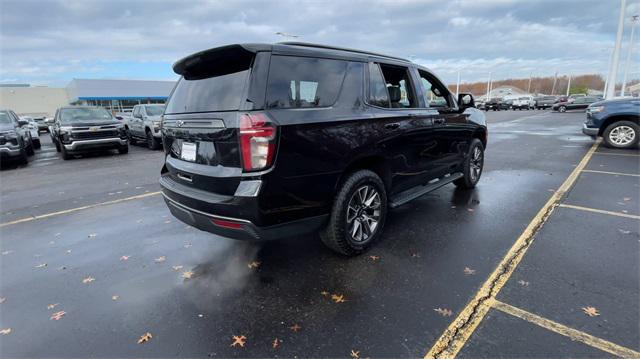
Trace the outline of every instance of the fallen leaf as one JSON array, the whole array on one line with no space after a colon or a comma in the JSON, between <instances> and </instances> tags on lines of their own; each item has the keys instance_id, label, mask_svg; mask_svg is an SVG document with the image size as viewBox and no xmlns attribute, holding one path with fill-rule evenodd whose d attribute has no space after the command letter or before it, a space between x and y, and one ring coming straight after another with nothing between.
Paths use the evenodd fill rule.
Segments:
<instances>
[{"instance_id":1,"label":"fallen leaf","mask_svg":"<svg viewBox=\"0 0 640 359\"><path fill-rule=\"evenodd\" d=\"M167 224L171 223L171 221L169 220L165 220L164 223Z\"/></svg>"},{"instance_id":2,"label":"fallen leaf","mask_svg":"<svg viewBox=\"0 0 640 359\"><path fill-rule=\"evenodd\" d=\"M53 303L55 304L51 304L47 305L47 309L49 310L54 309L57 305L58 307L59 303Z\"/></svg>"},{"instance_id":3,"label":"fallen leaf","mask_svg":"<svg viewBox=\"0 0 640 359\"><path fill-rule=\"evenodd\" d=\"M235 347L237 346L244 347L245 344L247 339L246 336L242 335L238 336L234 335L232 336L233 342L230 346Z\"/></svg>"},{"instance_id":4,"label":"fallen leaf","mask_svg":"<svg viewBox=\"0 0 640 359\"><path fill-rule=\"evenodd\" d=\"M57 321L61 319L66 313L65 311L58 311L60 312L53 313L50 318L50 320L55 320Z\"/></svg>"},{"instance_id":5,"label":"fallen leaf","mask_svg":"<svg viewBox=\"0 0 640 359\"><path fill-rule=\"evenodd\" d=\"M43 263L41 264L37 265L33 268L42 268L47 267L47 263Z\"/></svg>"},{"instance_id":6,"label":"fallen leaf","mask_svg":"<svg viewBox=\"0 0 640 359\"><path fill-rule=\"evenodd\" d=\"M529 282L528 281L520 280L517 282L522 286L529 286Z\"/></svg>"},{"instance_id":7,"label":"fallen leaf","mask_svg":"<svg viewBox=\"0 0 640 359\"><path fill-rule=\"evenodd\" d=\"M120 257L120 260L123 261L127 261L130 257L131 256L124 255Z\"/></svg>"},{"instance_id":8,"label":"fallen leaf","mask_svg":"<svg viewBox=\"0 0 640 359\"><path fill-rule=\"evenodd\" d=\"M292 326L290 328L293 332L297 332L302 329L302 327L296 323Z\"/></svg>"},{"instance_id":9,"label":"fallen leaf","mask_svg":"<svg viewBox=\"0 0 640 359\"><path fill-rule=\"evenodd\" d=\"M174 265L176 266L172 266L172 267L174 271L178 271L182 269L184 267L181 265Z\"/></svg>"},{"instance_id":10,"label":"fallen leaf","mask_svg":"<svg viewBox=\"0 0 640 359\"><path fill-rule=\"evenodd\" d=\"M94 238L98 235L96 233L92 233L88 235L88 238Z\"/></svg>"},{"instance_id":11,"label":"fallen leaf","mask_svg":"<svg viewBox=\"0 0 640 359\"><path fill-rule=\"evenodd\" d=\"M585 312L584 313L591 317L597 316L601 315L595 307L590 307L590 306L588 307L584 307L581 309Z\"/></svg>"},{"instance_id":12,"label":"fallen leaf","mask_svg":"<svg viewBox=\"0 0 640 359\"><path fill-rule=\"evenodd\" d=\"M372 255L368 257L373 261L376 261L380 259L380 257L375 255Z\"/></svg>"},{"instance_id":13,"label":"fallen leaf","mask_svg":"<svg viewBox=\"0 0 640 359\"><path fill-rule=\"evenodd\" d=\"M6 250L8 251L4 251L0 254L4 255L7 255L14 252L12 251L14 250Z\"/></svg>"},{"instance_id":14,"label":"fallen leaf","mask_svg":"<svg viewBox=\"0 0 640 359\"><path fill-rule=\"evenodd\" d=\"M622 229L618 229L618 230L621 234L625 234L626 235L631 233L631 231Z\"/></svg>"},{"instance_id":15,"label":"fallen leaf","mask_svg":"<svg viewBox=\"0 0 640 359\"><path fill-rule=\"evenodd\" d=\"M203 318L205 316L202 314L198 314L199 319L200 318Z\"/></svg>"},{"instance_id":16,"label":"fallen leaf","mask_svg":"<svg viewBox=\"0 0 640 359\"><path fill-rule=\"evenodd\" d=\"M182 273L182 277L186 279L190 279L193 278L194 274L194 273L190 271L186 271Z\"/></svg>"},{"instance_id":17,"label":"fallen leaf","mask_svg":"<svg viewBox=\"0 0 640 359\"><path fill-rule=\"evenodd\" d=\"M626 202L631 201L632 198L630 197L625 197L622 199Z\"/></svg>"},{"instance_id":18,"label":"fallen leaf","mask_svg":"<svg viewBox=\"0 0 640 359\"><path fill-rule=\"evenodd\" d=\"M60 270L64 270L68 267L64 266L60 266L62 267L58 267L57 269Z\"/></svg>"},{"instance_id":19,"label":"fallen leaf","mask_svg":"<svg viewBox=\"0 0 640 359\"><path fill-rule=\"evenodd\" d=\"M138 344L142 344L151 340L152 336L153 337L151 333L148 332L141 336L137 342Z\"/></svg>"},{"instance_id":20,"label":"fallen leaf","mask_svg":"<svg viewBox=\"0 0 640 359\"><path fill-rule=\"evenodd\" d=\"M137 223L141 223L144 221L141 219L139 219L135 222Z\"/></svg>"},{"instance_id":21,"label":"fallen leaf","mask_svg":"<svg viewBox=\"0 0 640 359\"><path fill-rule=\"evenodd\" d=\"M417 253L411 253L411 257L414 258L420 258L420 255Z\"/></svg>"},{"instance_id":22,"label":"fallen leaf","mask_svg":"<svg viewBox=\"0 0 640 359\"><path fill-rule=\"evenodd\" d=\"M451 310L448 309L438 308L433 310L444 317L447 317L452 315L453 314Z\"/></svg>"},{"instance_id":23,"label":"fallen leaf","mask_svg":"<svg viewBox=\"0 0 640 359\"><path fill-rule=\"evenodd\" d=\"M4 303L6 300L6 298L4 297L0 297L0 304Z\"/></svg>"},{"instance_id":24,"label":"fallen leaf","mask_svg":"<svg viewBox=\"0 0 640 359\"><path fill-rule=\"evenodd\" d=\"M473 212L476 211L472 208L467 208L467 211L469 212Z\"/></svg>"},{"instance_id":25,"label":"fallen leaf","mask_svg":"<svg viewBox=\"0 0 640 359\"><path fill-rule=\"evenodd\" d=\"M7 335L11 333L12 329L10 328L7 328L0 330L0 334L3 335Z\"/></svg>"},{"instance_id":26,"label":"fallen leaf","mask_svg":"<svg viewBox=\"0 0 640 359\"><path fill-rule=\"evenodd\" d=\"M319 293L324 296L325 296L325 297L330 295L330 293L326 291L323 291Z\"/></svg>"},{"instance_id":27,"label":"fallen leaf","mask_svg":"<svg viewBox=\"0 0 640 359\"><path fill-rule=\"evenodd\" d=\"M279 345L282 341L279 339L277 338L276 337L272 343L272 345L273 349L277 349L279 346Z\"/></svg>"},{"instance_id":28,"label":"fallen leaf","mask_svg":"<svg viewBox=\"0 0 640 359\"><path fill-rule=\"evenodd\" d=\"M250 263L249 262L248 267L251 269L258 268L261 264L261 262L259 261L254 261Z\"/></svg>"},{"instance_id":29,"label":"fallen leaf","mask_svg":"<svg viewBox=\"0 0 640 359\"><path fill-rule=\"evenodd\" d=\"M183 247L188 249L188 248L192 247L192 244L190 243L188 243L183 246Z\"/></svg>"},{"instance_id":30,"label":"fallen leaf","mask_svg":"<svg viewBox=\"0 0 640 359\"><path fill-rule=\"evenodd\" d=\"M464 270L464 274L467 275L474 275L476 272L477 271L468 267L465 267Z\"/></svg>"},{"instance_id":31,"label":"fallen leaf","mask_svg":"<svg viewBox=\"0 0 640 359\"><path fill-rule=\"evenodd\" d=\"M166 257L165 256L161 256L159 257L154 259L155 262L158 263L164 262L166 259Z\"/></svg>"},{"instance_id":32,"label":"fallen leaf","mask_svg":"<svg viewBox=\"0 0 640 359\"><path fill-rule=\"evenodd\" d=\"M623 210L620 212L627 213L628 213L628 210Z\"/></svg>"},{"instance_id":33,"label":"fallen leaf","mask_svg":"<svg viewBox=\"0 0 640 359\"><path fill-rule=\"evenodd\" d=\"M456 209L458 207L454 205L451 206L452 209Z\"/></svg>"},{"instance_id":34,"label":"fallen leaf","mask_svg":"<svg viewBox=\"0 0 640 359\"><path fill-rule=\"evenodd\" d=\"M351 350L350 356L352 356L350 357L354 359L358 359L360 358L359 355L359 351Z\"/></svg>"},{"instance_id":35,"label":"fallen leaf","mask_svg":"<svg viewBox=\"0 0 640 359\"><path fill-rule=\"evenodd\" d=\"M70 249L65 252L68 254L72 253L72 250Z\"/></svg>"},{"instance_id":36,"label":"fallen leaf","mask_svg":"<svg viewBox=\"0 0 640 359\"><path fill-rule=\"evenodd\" d=\"M54 236L57 237L61 235L61 233L55 233Z\"/></svg>"},{"instance_id":37,"label":"fallen leaf","mask_svg":"<svg viewBox=\"0 0 640 359\"><path fill-rule=\"evenodd\" d=\"M343 303L347 300L345 300L343 295L332 294L331 299L336 303Z\"/></svg>"},{"instance_id":38,"label":"fallen leaf","mask_svg":"<svg viewBox=\"0 0 640 359\"><path fill-rule=\"evenodd\" d=\"M114 301L117 301L119 299L119 295L114 295L110 298Z\"/></svg>"},{"instance_id":39,"label":"fallen leaf","mask_svg":"<svg viewBox=\"0 0 640 359\"><path fill-rule=\"evenodd\" d=\"M51 245L55 244L55 241L50 241L49 244Z\"/></svg>"},{"instance_id":40,"label":"fallen leaf","mask_svg":"<svg viewBox=\"0 0 640 359\"><path fill-rule=\"evenodd\" d=\"M94 279L96 278L94 278L90 276L83 279L83 281L84 284L90 283L96 280Z\"/></svg>"}]
</instances>

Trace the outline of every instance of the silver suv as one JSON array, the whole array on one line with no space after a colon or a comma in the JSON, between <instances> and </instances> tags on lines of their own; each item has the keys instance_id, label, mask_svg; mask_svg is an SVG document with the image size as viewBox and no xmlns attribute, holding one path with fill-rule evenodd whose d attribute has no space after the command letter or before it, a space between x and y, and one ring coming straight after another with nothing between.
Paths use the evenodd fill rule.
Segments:
<instances>
[{"instance_id":1,"label":"silver suv","mask_svg":"<svg viewBox=\"0 0 640 359\"><path fill-rule=\"evenodd\" d=\"M125 118L125 124L130 141L133 144L139 141L147 144L148 148L154 150L161 147L161 139L162 135L160 130L161 126L161 121L165 106L164 104L143 104L133 106L132 116Z\"/></svg>"}]
</instances>

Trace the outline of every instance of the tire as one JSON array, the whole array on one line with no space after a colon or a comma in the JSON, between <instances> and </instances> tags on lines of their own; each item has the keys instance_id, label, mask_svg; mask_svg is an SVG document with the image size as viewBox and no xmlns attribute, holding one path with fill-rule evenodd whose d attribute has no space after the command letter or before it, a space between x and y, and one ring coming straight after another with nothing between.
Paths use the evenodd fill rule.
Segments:
<instances>
[{"instance_id":1,"label":"tire","mask_svg":"<svg viewBox=\"0 0 640 359\"><path fill-rule=\"evenodd\" d=\"M151 150L157 150L159 147L158 141L152 135L150 130L147 130L146 133L147 147Z\"/></svg>"},{"instance_id":2,"label":"tire","mask_svg":"<svg viewBox=\"0 0 640 359\"><path fill-rule=\"evenodd\" d=\"M26 152L28 156L33 156L35 153L32 140L30 140L29 143L28 147L26 147Z\"/></svg>"},{"instance_id":3,"label":"tire","mask_svg":"<svg viewBox=\"0 0 640 359\"><path fill-rule=\"evenodd\" d=\"M41 147L41 143L39 139L35 139L37 140L32 140L34 141L33 144L35 149L40 149Z\"/></svg>"},{"instance_id":4,"label":"tire","mask_svg":"<svg viewBox=\"0 0 640 359\"><path fill-rule=\"evenodd\" d=\"M23 147L20 152L20 155L18 159L19 163L24 164L24 165L28 164L28 155L25 149Z\"/></svg>"},{"instance_id":5,"label":"tire","mask_svg":"<svg viewBox=\"0 0 640 359\"><path fill-rule=\"evenodd\" d=\"M562 113L566 112L567 108L564 106L560 106L558 110L560 110L558 111Z\"/></svg>"},{"instance_id":6,"label":"tire","mask_svg":"<svg viewBox=\"0 0 640 359\"><path fill-rule=\"evenodd\" d=\"M360 170L349 175L341 186L334 200L329 222L325 228L321 231L320 236L325 245L336 252L348 256L354 256L362 253L381 236L386 218L387 208L387 199L386 192L383 182L377 174L369 170ZM366 231L374 224L366 220L378 219L372 231ZM360 198L365 197L364 203ZM353 218L349 221L348 216ZM366 201L370 201L368 206Z\"/></svg>"},{"instance_id":7,"label":"tire","mask_svg":"<svg viewBox=\"0 0 640 359\"><path fill-rule=\"evenodd\" d=\"M129 147L128 145L124 145L119 148L118 149L119 154L127 154L129 151Z\"/></svg>"},{"instance_id":8,"label":"tire","mask_svg":"<svg viewBox=\"0 0 640 359\"><path fill-rule=\"evenodd\" d=\"M63 160L69 160L73 158L73 156L66 150L64 146L60 145L59 144L61 151L59 152L61 152Z\"/></svg>"},{"instance_id":9,"label":"tire","mask_svg":"<svg viewBox=\"0 0 640 359\"><path fill-rule=\"evenodd\" d=\"M61 146L57 140L52 141L54 142L56 149L57 152L61 152Z\"/></svg>"},{"instance_id":10,"label":"tire","mask_svg":"<svg viewBox=\"0 0 640 359\"><path fill-rule=\"evenodd\" d=\"M129 142L131 145L135 145L137 142L137 141L131 134L130 130L128 128L127 131L127 135Z\"/></svg>"},{"instance_id":11,"label":"tire","mask_svg":"<svg viewBox=\"0 0 640 359\"><path fill-rule=\"evenodd\" d=\"M455 180L454 183L458 188L469 189L475 188L482 174L484 162L484 147L481 141L475 138L471 143L468 154L463 163L463 171L464 177Z\"/></svg>"},{"instance_id":12,"label":"tire","mask_svg":"<svg viewBox=\"0 0 640 359\"><path fill-rule=\"evenodd\" d=\"M608 125L603 133L604 141L607 147L625 149L634 147L638 145L640 138L640 126L634 122L628 121L618 121Z\"/></svg>"}]
</instances>

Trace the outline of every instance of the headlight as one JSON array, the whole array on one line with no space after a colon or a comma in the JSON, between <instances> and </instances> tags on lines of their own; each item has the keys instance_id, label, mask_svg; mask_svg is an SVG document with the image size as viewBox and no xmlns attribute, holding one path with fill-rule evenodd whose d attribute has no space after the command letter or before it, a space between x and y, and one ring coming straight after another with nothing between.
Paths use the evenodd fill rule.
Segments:
<instances>
[{"instance_id":1,"label":"headlight","mask_svg":"<svg viewBox=\"0 0 640 359\"><path fill-rule=\"evenodd\" d=\"M589 107L588 110L589 112L594 113L602 112L604 110L604 106L592 106L594 107Z\"/></svg>"},{"instance_id":2,"label":"headlight","mask_svg":"<svg viewBox=\"0 0 640 359\"><path fill-rule=\"evenodd\" d=\"M69 133L72 131L73 127L71 126L62 126L58 129L60 130L60 134L64 134Z\"/></svg>"},{"instance_id":3,"label":"headlight","mask_svg":"<svg viewBox=\"0 0 640 359\"><path fill-rule=\"evenodd\" d=\"M160 127L161 123L161 121L153 121L153 126L156 127Z\"/></svg>"}]
</instances>

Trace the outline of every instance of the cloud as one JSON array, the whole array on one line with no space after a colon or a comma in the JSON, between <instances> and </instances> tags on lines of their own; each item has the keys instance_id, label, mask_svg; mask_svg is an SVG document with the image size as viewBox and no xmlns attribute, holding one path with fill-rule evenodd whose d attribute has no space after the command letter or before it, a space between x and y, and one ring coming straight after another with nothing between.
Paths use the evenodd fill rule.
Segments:
<instances>
[{"instance_id":1,"label":"cloud","mask_svg":"<svg viewBox=\"0 0 640 359\"><path fill-rule=\"evenodd\" d=\"M64 84L74 76L111 77L116 68L118 77L172 78L171 63L195 51L236 42L274 42L289 40L274 34L280 32L300 36L295 40L364 49L414 59L431 67L447 81L454 81L457 69L461 67L468 80L487 78L489 70L497 78L533 73L541 75L551 74L557 70L561 73L605 73L617 26L618 2L595 0L523 1L512 0L396 1L236 1L125 1L3 0L0 6L0 28L1 78L16 78L21 81ZM145 62L157 63L154 73L139 70ZM637 1L628 1L628 15L640 11ZM129 73L125 64L131 64Z\"/></svg>"}]
</instances>

